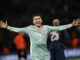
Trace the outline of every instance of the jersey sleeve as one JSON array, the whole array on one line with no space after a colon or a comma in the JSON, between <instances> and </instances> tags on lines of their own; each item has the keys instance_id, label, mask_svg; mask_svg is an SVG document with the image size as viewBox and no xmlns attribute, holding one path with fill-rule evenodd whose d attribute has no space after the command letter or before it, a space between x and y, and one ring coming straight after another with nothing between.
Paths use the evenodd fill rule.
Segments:
<instances>
[{"instance_id":1,"label":"jersey sleeve","mask_svg":"<svg viewBox=\"0 0 80 60\"><path fill-rule=\"evenodd\" d=\"M7 29L14 32L23 32L27 31L28 33L28 27L20 28L8 26Z\"/></svg>"},{"instance_id":2,"label":"jersey sleeve","mask_svg":"<svg viewBox=\"0 0 80 60\"><path fill-rule=\"evenodd\" d=\"M72 24L68 24L66 25L58 26L52 27L54 26L48 26L47 24L47 28L50 32L51 30L55 31L59 31L67 29L72 27Z\"/></svg>"}]
</instances>

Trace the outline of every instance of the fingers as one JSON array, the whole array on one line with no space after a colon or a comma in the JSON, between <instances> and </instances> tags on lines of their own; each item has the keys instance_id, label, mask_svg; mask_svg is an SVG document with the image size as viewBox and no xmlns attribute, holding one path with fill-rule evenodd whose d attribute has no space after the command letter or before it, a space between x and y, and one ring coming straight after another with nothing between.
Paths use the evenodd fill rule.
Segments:
<instances>
[{"instance_id":1,"label":"fingers","mask_svg":"<svg viewBox=\"0 0 80 60\"><path fill-rule=\"evenodd\" d=\"M77 21L75 19L72 21Z\"/></svg>"},{"instance_id":2,"label":"fingers","mask_svg":"<svg viewBox=\"0 0 80 60\"><path fill-rule=\"evenodd\" d=\"M4 24L4 22L2 21L0 21L0 24ZM5 23L7 24L7 20Z\"/></svg>"},{"instance_id":3,"label":"fingers","mask_svg":"<svg viewBox=\"0 0 80 60\"><path fill-rule=\"evenodd\" d=\"M7 24L7 20L5 23L2 21L0 21L0 27L3 25Z\"/></svg>"},{"instance_id":4,"label":"fingers","mask_svg":"<svg viewBox=\"0 0 80 60\"><path fill-rule=\"evenodd\" d=\"M75 25L78 26L80 25L80 19L79 18L75 21Z\"/></svg>"},{"instance_id":5,"label":"fingers","mask_svg":"<svg viewBox=\"0 0 80 60\"><path fill-rule=\"evenodd\" d=\"M3 24L4 26L4 22L2 21L0 21L0 24L1 28Z\"/></svg>"},{"instance_id":6,"label":"fingers","mask_svg":"<svg viewBox=\"0 0 80 60\"><path fill-rule=\"evenodd\" d=\"M0 21L0 29L2 26L2 21Z\"/></svg>"},{"instance_id":7,"label":"fingers","mask_svg":"<svg viewBox=\"0 0 80 60\"><path fill-rule=\"evenodd\" d=\"M73 22L74 24L76 20L74 18Z\"/></svg>"},{"instance_id":8,"label":"fingers","mask_svg":"<svg viewBox=\"0 0 80 60\"><path fill-rule=\"evenodd\" d=\"M0 27L3 23L3 21L0 21Z\"/></svg>"},{"instance_id":9,"label":"fingers","mask_svg":"<svg viewBox=\"0 0 80 60\"><path fill-rule=\"evenodd\" d=\"M72 23L73 25L74 26L76 22L75 21L77 20L74 19Z\"/></svg>"},{"instance_id":10,"label":"fingers","mask_svg":"<svg viewBox=\"0 0 80 60\"><path fill-rule=\"evenodd\" d=\"M76 22L80 22L80 21L79 17L76 21Z\"/></svg>"},{"instance_id":11,"label":"fingers","mask_svg":"<svg viewBox=\"0 0 80 60\"><path fill-rule=\"evenodd\" d=\"M3 21L0 21L0 23L3 23Z\"/></svg>"},{"instance_id":12,"label":"fingers","mask_svg":"<svg viewBox=\"0 0 80 60\"><path fill-rule=\"evenodd\" d=\"M76 19L77 20L74 19L72 24L74 25L72 26L79 26L80 24L80 18Z\"/></svg>"},{"instance_id":13,"label":"fingers","mask_svg":"<svg viewBox=\"0 0 80 60\"><path fill-rule=\"evenodd\" d=\"M2 24L0 21L0 28Z\"/></svg>"},{"instance_id":14,"label":"fingers","mask_svg":"<svg viewBox=\"0 0 80 60\"><path fill-rule=\"evenodd\" d=\"M73 23L76 24L74 23L79 23L80 19L79 21L79 17L76 21L74 18Z\"/></svg>"},{"instance_id":15,"label":"fingers","mask_svg":"<svg viewBox=\"0 0 80 60\"><path fill-rule=\"evenodd\" d=\"M7 20L6 23L7 25Z\"/></svg>"}]
</instances>

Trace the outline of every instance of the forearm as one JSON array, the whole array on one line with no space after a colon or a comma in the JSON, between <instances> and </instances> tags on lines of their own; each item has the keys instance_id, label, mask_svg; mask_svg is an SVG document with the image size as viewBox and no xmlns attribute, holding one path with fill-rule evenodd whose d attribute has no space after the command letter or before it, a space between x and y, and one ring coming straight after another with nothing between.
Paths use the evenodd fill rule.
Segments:
<instances>
[{"instance_id":1,"label":"forearm","mask_svg":"<svg viewBox=\"0 0 80 60\"><path fill-rule=\"evenodd\" d=\"M59 31L64 30L70 28L74 25L71 24L66 24L68 25L64 25L56 27L56 29L61 30Z\"/></svg>"},{"instance_id":2,"label":"forearm","mask_svg":"<svg viewBox=\"0 0 80 60\"><path fill-rule=\"evenodd\" d=\"M47 26L49 31L53 30L54 31L59 31L67 29L72 27L74 25L70 24L66 24L68 25L56 26L52 27L54 26Z\"/></svg>"},{"instance_id":3,"label":"forearm","mask_svg":"<svg viewBox=\"0 0 80 60\"><path fill-rule=\"evenodd\" d=\"M7 26L7 29L14 32L20 32L24 31L25 28L18 28Z\"/></svg>"}]
</instances>

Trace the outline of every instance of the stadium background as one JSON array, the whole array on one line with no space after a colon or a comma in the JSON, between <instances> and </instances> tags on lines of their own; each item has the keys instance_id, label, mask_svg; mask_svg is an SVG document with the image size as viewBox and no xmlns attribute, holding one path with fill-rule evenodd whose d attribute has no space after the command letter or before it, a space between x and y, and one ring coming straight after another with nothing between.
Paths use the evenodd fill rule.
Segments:
<instances>
[{"instance_id":1,"label":"stadium background","mask_svg":"<svg viewBox=\"0 0 80 60\"><path fill-rule=\"evenodd\" d=\"M67 24L72 22L74 18L75 19L80 17L80 0L0 0L0 20L4 21L5 23L6 19L8 21L8 25L16 27L22 27L27 26L31 24L32 24L32 18L31 16L36 13L39 13L43 15L44 24L52 25L52 20L56 18L60 19L61 25ZM80 47L80 26L76 27L73 27L69 29L68 30L70 34L70 38L69 45L64 47L69 50L66 50L67 53L65 54L67 58L68 57L68 52L72 52L73 49L73 52L77 52L75 53L74 54L74 55L79 55L75 57L76 56L69 56L70 57L66 59L71 60L78 60L80 57L79 47ZM4 50L1 50L5 47L9 48L11 53L14 53L15 49L15 47L12 41L15 34L14 33L4 29L0 29L0 54L4 54L1 52ZM79 43L74 43L77 45L73 46L72 43L74 36L73 38L74 33L73 35L74 31L78 42ZM75 54L78 52L79 52L78 54Z\"/></svg>"}]
</instances>

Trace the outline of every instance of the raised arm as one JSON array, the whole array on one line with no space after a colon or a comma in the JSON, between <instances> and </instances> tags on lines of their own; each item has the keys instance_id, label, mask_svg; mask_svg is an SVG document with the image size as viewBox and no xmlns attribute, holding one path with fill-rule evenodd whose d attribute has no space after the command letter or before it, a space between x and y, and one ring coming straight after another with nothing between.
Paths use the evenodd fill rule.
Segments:
<instances>
[{"instance_id":1,"label":"raised arm","mask_svg":"<svg viewBox=\"0 0 80 60\"><path fill-rule=\"evenodd\" d=\"M25 29L28 30L25 28L20 28L12 27L8 26L7 21L5 23L2 21L0 21L0 28L8 29L9 30L15 32L25 32Z\"/></svg>"},{"instance_id":2,"label":"raised arm","mask_svg":"<svg viewBox=\"0 0 80 60\"><path fill-rule=\"evenodd\" d=\"M59 26L54 27L50 26L47 26L48 30L52 30L57 31L58 30L59 31L67 29L73 26L77 26L80 25L80 20L78 19L76 20L75 20L70 24Z\"/></svg>"},{"instance_id":3,"label":"raised arm","mask_svg":"<svg viewBox=\"0 0 80 60\"><path fill-rule=\"evenodd\" d=\"M14 32L25 32L25 29L27 28L19 28L8 26L7 26L6 30L7 29Z\"/></svg>"}]
</instances>

